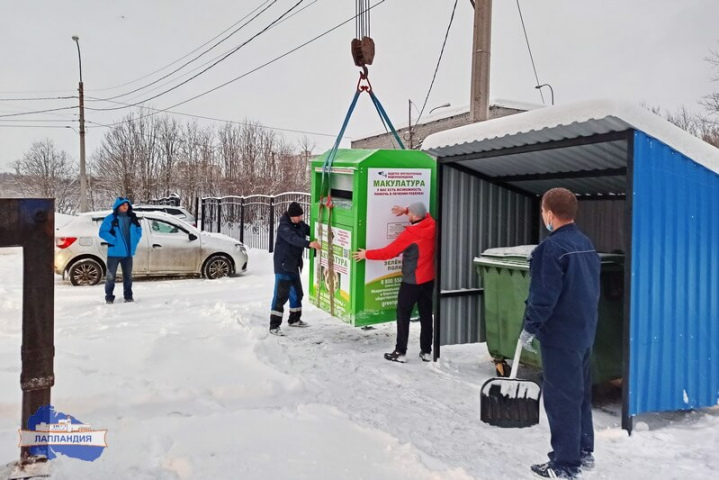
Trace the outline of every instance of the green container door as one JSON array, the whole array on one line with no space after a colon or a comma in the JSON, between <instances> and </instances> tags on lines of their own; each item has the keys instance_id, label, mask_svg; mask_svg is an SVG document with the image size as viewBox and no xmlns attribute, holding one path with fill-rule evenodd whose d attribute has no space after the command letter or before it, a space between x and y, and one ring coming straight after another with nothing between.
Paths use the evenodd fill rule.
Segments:
<instances>
[{"instance_id":1,"label":"green container door","mask_svg":"<svg viewBox=\"0 0 719 480\"><path fill-rule=\"evenodd\" d=\"M521 330L530 283L528 258L534 246L517 247L488 250L475 260L475 265L484 285L484 319L486 331L486 342L490 354L499 362L512 358L514 353ZM599 307L599 318L592 359L592 372L594 384L621 378L622 374L623 342L623 256L599 254L602 259L601 284L601 293ZM541 368L541 359L539 355L523 350L520 362L526 365Z\"/></svg>"},{"instance_id":2,"label":"green container door","mask_svg":"<svg viewBox=\"0 0 719 480\"><path fill-rule=\"evenodd\" d=\"M396 300L401 280L401 258L384 261L365 261L355 264L350 253L360 248L375 249L384 247L393 241L408 223L407 218L391 215L391 208L395 205L406 206L419 200L429 204L430 212L435 215L436 179L436 161L423 152L403 150L339 150L333 164L332 173L323 179L322 169L327 153L312 161L312 204L310 210L310 226L316 237L321 223L324 236L321 240L323 247L321 259L315 258L314 252L310 254L310 301L325 311L330 311L327 259L327 233L328 209L324 207L321 222L319 217L320 199L331 195L334 204L331 223L333 232L335 283L335 316L355 326L366 326L396 320Z\"/></svg>"}]
</instances>

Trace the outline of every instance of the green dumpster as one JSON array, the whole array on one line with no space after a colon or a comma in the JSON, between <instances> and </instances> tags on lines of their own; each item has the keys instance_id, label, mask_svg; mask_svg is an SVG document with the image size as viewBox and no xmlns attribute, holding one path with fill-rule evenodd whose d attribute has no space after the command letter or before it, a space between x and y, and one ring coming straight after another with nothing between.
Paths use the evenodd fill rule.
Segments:
<instances>
[{"instance_id":1,"label":"green dumpster","mask_svg":"<svg viewBox=\"0 0 719 480\"><path fill-rule=\"evenodd\" d=\"M529 259L535 245L486 250L474 263L484 284L484 317L487 347L495 362L498 375L505 376L509 373L505 360L513 356L521 329L525 310L525 301L528 295L530 279L529 272ZM596 337L593 349L592 370L594 384L622 378L623 340L623 304L624 256L619 254L599 254L602 262L601 275L601 292L599 306L599 318ZM525 365L541 368L540 356L524 350L520 361Z\"/></svg>"}]
</instances>

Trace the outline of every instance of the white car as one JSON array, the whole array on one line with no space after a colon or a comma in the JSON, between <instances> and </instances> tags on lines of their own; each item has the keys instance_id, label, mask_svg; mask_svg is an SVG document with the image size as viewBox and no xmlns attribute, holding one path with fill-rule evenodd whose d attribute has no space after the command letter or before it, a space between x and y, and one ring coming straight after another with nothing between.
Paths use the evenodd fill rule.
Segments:
<instances>
[{"instance_id":1,"label":"white car","mask_svg":"<svg viewBox=\"0 0 719 480\"><path fill-rule=\"evenodd\" d=\"M248 251L241 242L223 234L203 232L169 214L158 212L135 212L144 231L133 260L133 277L166 276L184 276L201 275L209 279L220 278L247 271ZM107 244L97 235L103 219L112 211L83 213L56 230L55 272L76 286L95 285L102 280L106 272ZM121 277L121 268L117 273Z\"/></svg>"}]
</instances>

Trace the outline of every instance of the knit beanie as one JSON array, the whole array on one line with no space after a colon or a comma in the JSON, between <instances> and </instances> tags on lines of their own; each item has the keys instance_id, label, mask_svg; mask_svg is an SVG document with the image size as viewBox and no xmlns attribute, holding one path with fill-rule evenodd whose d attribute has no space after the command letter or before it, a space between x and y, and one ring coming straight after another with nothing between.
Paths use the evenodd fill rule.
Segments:
<instances>
[{"instance_id":1,"label":"knit beanie","mask_svg":"<svg viewBox=\"0 0 719 480\"><path fill-rule=\"evenodd\" d=\"M299 203L295 202L292 202L289 206L287 212L290 217L295 217L302 216L303 214L303 210Z\"/></svg>"}]
</instances>

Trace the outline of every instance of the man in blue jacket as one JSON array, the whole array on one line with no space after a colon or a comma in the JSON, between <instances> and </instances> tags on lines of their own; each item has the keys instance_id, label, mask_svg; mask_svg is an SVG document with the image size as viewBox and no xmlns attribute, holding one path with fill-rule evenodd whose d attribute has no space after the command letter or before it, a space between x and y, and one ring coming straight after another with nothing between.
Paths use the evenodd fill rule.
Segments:
<instances>
[{"instance_id":1,"label":"man in blue jacket","mask_svg":"<svg viewBox=\"0 0 719 480\"><path fill-rule=\"evenodd\" d=\"M118 265L122 267L123 285L123 293L125 302L133 302L132 279L133 256L135 255L136 249L142 235L142 229L138 219L132 208L132 204L128 198L118 197L113 206L113 212L104 219L99 230L99 235L101 239L108 243L107 269L105 287L105 299L107 304L112 304L115 298L114 294L115 280Z\"/></svg>"},{"instance_id":2,"label":"man in blue jacket","mask_svg":"<svg viewBox=\"0 0 719 480\"><path fill-rule=\"evenodd\" d=\"M531 345L535 337L539 340L543 367L543 382L544 404L551 432L551 443L553 451L548 454L550 462L530 467L534 474L541 478L576 478L581 468L588 469L593 467L594 434L592 421L590 360L598 319L598 305L600 293L600 259L591 241L574 224L578 203L575 195L567 189L556 188L547 192L542 199L542 215L545 226L552 233L533 251L530 263L530 286L521 340L526 349L534 351Z\"/></svg>"},{"instance_id":3,"label":"man in blue jacket","mask_svg":"<svg viewBox=\"0 0 719 480\"><path fill-rule=\"evenodd\" d=\"M305 248L321 249L319 242L307 240L310 234L310 228L303 220L303 210L297 202L292 202L289 206L287 212L281 217L277 231L274 253L275 289L271 307L270 324L270 333L280 336L284 335L280 328L284 310L284 306L289 298L290 304L290 312L288 324L293 327L308 327L307 323L301 320L303 291L300 276L303 265L303 253Z\"/></svg>"}]
</instances>

